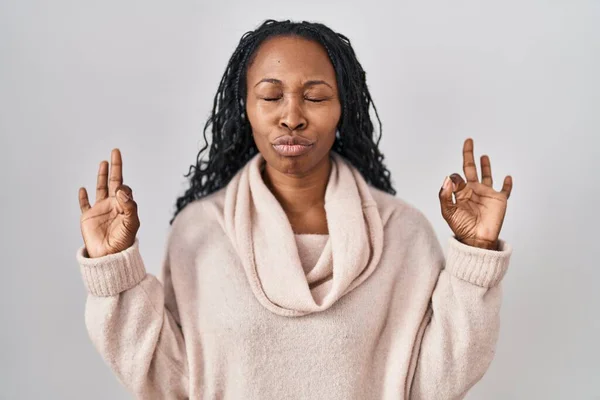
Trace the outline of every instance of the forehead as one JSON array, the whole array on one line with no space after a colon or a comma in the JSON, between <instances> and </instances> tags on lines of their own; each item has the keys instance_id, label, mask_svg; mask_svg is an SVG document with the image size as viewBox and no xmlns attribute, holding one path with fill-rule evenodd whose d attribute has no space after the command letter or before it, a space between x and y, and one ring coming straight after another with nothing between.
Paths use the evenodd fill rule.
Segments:
<instances>
[{"instance_id":1,"label":"forehead","mask_svg":"<svg viewBox=\"0 0 600 400\"><path fill-rule=\"evenodd\" d=\"M258 80L266 77L283 79L294 76L303 77L308 79L317 78L335 80L335 72L327 53L322 45L314 41L296 36L281 36L268 39L260 45L255 54L253 62L249 66L247 74L249 83L253 80Z\"/></svg>"}]
</instances>

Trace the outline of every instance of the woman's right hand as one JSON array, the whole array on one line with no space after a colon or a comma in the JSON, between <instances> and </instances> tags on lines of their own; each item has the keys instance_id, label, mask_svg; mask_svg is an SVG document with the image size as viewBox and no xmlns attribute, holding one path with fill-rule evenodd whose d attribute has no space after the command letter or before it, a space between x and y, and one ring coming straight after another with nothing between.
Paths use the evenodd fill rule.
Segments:
<instances>
[{"instance_id":1,"label":"woman's right hand","mask_svg":"<svg viewBox=\"0 0 600 400\"><path fill-rule=\"evenodd\" d=\"M94 258L116 253L123 251L133 245L140 223L137 211L137 205L132 196L132 191L129 186L123 185L122 170L122 160L120 150L115 148L111 153L110 180L108 161L102 161L99 167L97 181L95 204L91 207L89 203L87 191L84 187L79 188L79 202L81 211L80 226L86 249L90 258Z\"/></svg>"}]
</instances>

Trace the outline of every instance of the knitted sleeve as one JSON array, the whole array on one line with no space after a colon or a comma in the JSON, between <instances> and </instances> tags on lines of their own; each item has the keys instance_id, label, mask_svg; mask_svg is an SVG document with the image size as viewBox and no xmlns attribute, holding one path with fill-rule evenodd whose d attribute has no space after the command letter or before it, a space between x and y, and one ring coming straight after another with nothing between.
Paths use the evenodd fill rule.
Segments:
<instances>
[{"instance_id":1,"label":"knitted sleeve","mask_svg":"<svg viewBox=\"0 0 600 400\"><path fill-rule=\"evenodd\" d=\"M174 292L169 288L170 280L165 280L165 286L153 275L147 274L139 250L138 238L130 248L121 252L97 258L89 258L84 246L78 249L77 258L88 295L85 310L85 322L90 339L101 356L114 372L121 383L138 398L149 399L188 398L188 373L184 339L179 323L175 302L168 298ZM162 273L168 278L170 268L168 250L164 260Z\"/></svg>"},{"instance_id":2,"label":"knitted sleeve","mask_svg":"<svg viewBox=\"0 0 600 400\"><path fill-rule=\"evenodd\" d=\"M439 271L432 295L430 304L422 322L421 341L410 391L409 399L462 399L473 385L479 381L487 370L493 358L498 337L500 323L499 314L501 302L501 281L506 272L512 252L512 247L500 238L498 251L482 249L466 245L460 242L453 236L448 239L447 254L445 258L433 229L428 223L432 258L429 259Z\"/></svg>"}]
</instances>

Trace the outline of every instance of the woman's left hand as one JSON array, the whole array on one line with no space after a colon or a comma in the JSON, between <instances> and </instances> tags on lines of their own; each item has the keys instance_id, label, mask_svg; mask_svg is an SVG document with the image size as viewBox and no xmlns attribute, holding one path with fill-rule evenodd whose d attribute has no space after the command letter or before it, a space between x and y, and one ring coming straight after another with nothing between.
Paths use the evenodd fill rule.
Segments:
<instances>
[{"instance_id":1,"label":"woman's left hand","mask_svg":"<svg viewBox=\"0 0 600 400\"><path fill-rule=\"evenodd\" d=\"M460 174L456 173L451 174L440 190L439 194L442 216L447 221L457 240L465 244L486 249L497 250L499 234L502 226L507 206L507 202L512 189L512 177L509 175L505 177L502 190L499 192L493 189L493 184L490 160L487 155L481 155L482 182L479 181L473 154L473 142L472 138L466 138L463 147L463 168L467 181L462 178ZM456 197L456 203L453 202L452 193Z\"/></svg>"}]
</instances>

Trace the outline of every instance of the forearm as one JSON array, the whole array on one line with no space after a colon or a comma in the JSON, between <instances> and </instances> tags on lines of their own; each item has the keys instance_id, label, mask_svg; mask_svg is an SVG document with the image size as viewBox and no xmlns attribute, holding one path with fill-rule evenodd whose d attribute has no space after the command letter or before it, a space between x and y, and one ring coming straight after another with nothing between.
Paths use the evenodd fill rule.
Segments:
<instances>
[{"instance_id":1,"label":"forearm","mask_svg":"<svg viewBox=\"0 0 600 400\"><path fill-rule=\"evenodd\" d=\"M100 297L89 295L86 303L85 320L88 333L94 346L122 383L126 387L139 398L178 398L187 397L188 380L187 365L184 341L180 329L169 312L161 304L163 300L160 283L153 275L147 275L145 279L136 286L115 296Z\"/></svg>"},{"instance_id":2,"label":"forearm","mask_svg":"<svg viewBox=\"0 0 600 400\"><path fill-rule=\"evenodd\" d=\"M502 295L500 282L507 268L510 255L510 248L500 241L498 251L466 248L464 244L451 243L445 267L440 273L431 301L431 307L428 314L429 321L423 335L411 390L411 399L428 399L433 398L456 399L463 398L469 389L480 380L488 368L493 358L498 337L500 322L499 315Z\"/></svg>"},{"instance_id":3,"label":"forearm","mask_svg":"<svg viewBox=\"0 0 600 400\"><path fill-rule=\"evenodd\" d=\"M123 384L139 398L183 398L187 396L188 382L187 363L184 340L181 330L170 311L165 306L163 285L152 275L146 274L137 246L106 258L80 260L83 277L89 292L86 304L85 317L86 326L90 337L95 347Z\"/></svg>"}]
</instances>

